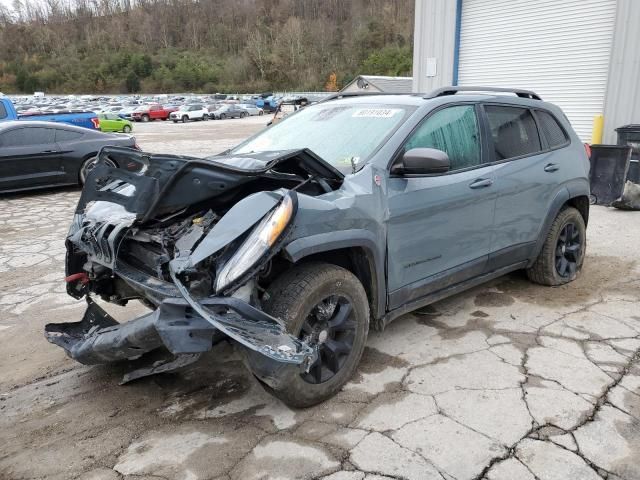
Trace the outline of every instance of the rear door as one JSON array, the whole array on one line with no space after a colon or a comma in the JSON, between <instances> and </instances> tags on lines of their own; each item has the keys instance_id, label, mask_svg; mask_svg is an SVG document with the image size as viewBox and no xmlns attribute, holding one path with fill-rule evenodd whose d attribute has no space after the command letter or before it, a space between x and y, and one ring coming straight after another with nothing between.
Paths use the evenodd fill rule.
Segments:
<instances>
[{"instance_id":1,"label":"rear door","mask_svg":"<svg viewBox=\"0 0 640 480\"><path fill-rule=\"evenodd\" d=\"M55 142L55 132L53 128L46 127L25 125L5 131L0 134L0 191L5 191L64 183L65 173L63 168L59 149Z\"/></svg>"},{"instance_id":2,"label":"rear door","mask_svg":"<svg viewBox=\"0 0 640 480\"><path fill-rule=\"evenodd\" d=\"M538 234L557 191L561 188L562 166L554 161L554 150L570 143L561 127L553 148L549 147L546 140L540 133L534 112L527 107L498 104L485 104L483 108L489 131L490 152L492 162L496 166L495 177L497 195L494 230L491 242L491 253L488 268L492 270L528 259L532 254Z\"/></svg>"},{"instance_id":3,"label":"rear door","mask_svg":"<svg viewBox=\"0 0 640 480\"><path fill-rule=\"evenodd\" d=\"M387 260L390 310L429 294L483 273L489 253L496 195L493 183L493 167L483 162L486 152L482 140L484 136L476 104L459 104L444 107L428 115L406 141L402 151L424 147L434 148L447 152L451 163L451 170L444 174L405 177L391 176L388 183L388 225Z\"/></svg>"}]
</instances>

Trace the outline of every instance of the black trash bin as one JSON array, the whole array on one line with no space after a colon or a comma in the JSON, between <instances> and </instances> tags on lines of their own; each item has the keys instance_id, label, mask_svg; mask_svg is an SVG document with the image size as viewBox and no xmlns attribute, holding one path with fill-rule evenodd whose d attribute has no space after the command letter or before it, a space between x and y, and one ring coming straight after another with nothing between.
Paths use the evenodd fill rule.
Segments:
<instances>
[{"instance_id":1,"label":"black trash bin","mask_svg":"<svg viewBox=\"0 0 640 480\"><path fill-rule=\"evenodd\" d=\"M591 184L591 193L595 200L595 203L601 205L609 205L622 196L629 166L629 160L631 152L631 147L615 145L592 145L591 150L589 179Z\"/></svg>"},{"instance_id":2,"label":"black trash bin","mask_svg":"<svg viewBox=\"0 0 640 480\"><path fill-rule=\"evenodd\" d=\"M631 124L620 127L616 129L617 135L617 144L631 147L632 151L627 178L627 180L640 184L640 124Z\"/></svg>"}]
</instances>

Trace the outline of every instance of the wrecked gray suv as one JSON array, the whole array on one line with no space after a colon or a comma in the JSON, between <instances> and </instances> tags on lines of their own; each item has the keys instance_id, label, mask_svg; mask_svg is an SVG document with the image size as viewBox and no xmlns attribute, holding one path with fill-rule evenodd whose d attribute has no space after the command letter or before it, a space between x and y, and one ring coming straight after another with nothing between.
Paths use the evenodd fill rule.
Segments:
<instances>
[{"instance_id":1,"label":"wrecked gray suv","mask_svg":"<svg viewBox=\"0 0 640 480\"><path fill-rule=\"evenodd\" d=\"M46 325L46 338L85 365L152 357L125 376L125 381L189 364L222 339L232 339L245 354L248 367L266 388L291 406L310 406L335 394L353 374L362 355L370 325L379 330L404 313L512 271L525 268L532 281L552 286L574 280L584 261L589 202L588 161L583 145L560 110L529 91L491 89L489 94L467 92L455 86L423 95L341 95L301 110L223 154L204 159L151 154L125 148L104 148L86 183L67 238L66 280L70 296L87 299L88 308L81 322ZM121 305L135 299L144 303L152 312L120 325L92 299L98 298Z\"/></svg>"}]
</instances>

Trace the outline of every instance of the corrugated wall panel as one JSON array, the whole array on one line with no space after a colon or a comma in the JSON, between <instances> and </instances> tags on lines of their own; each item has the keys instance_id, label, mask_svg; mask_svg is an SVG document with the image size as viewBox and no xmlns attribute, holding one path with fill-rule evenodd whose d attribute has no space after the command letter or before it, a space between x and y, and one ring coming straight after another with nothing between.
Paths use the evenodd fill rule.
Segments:
<instances>
[{"instance_id":1,"label":"corrugated wall panel","mask_svg":"<svg viewBox=\"0 0 640 480\"><path fill-rule=\"evenodd\" d=\"M603 113L616 9L616 0L463 0L458 84L463 85L517 87L530 89L540 94L543 99L557 104L564 110L579 136L587 142L591 139L593 116Z\"/></svg>"},{"instance_id":2,"label":"corrugated wall panel","mask_svg":"<svg viewBox=\"0 0 640 480\"><path fill-rule=\"evenodd\" d=\"M604 143L616 143L617 136L615 131L617 127L629 124L640 124L640 0L618 0L618 8L616 16L616 27L614 35L605 102L605 120Z\"/></svg>"},{"instance_id":3,"label":"corrugated wall panel","mask_svg":"<svg viewBox=\"0 0 640 480\"><path fill-rule=\"evenodd\" d=\"M413 92L426 93L438 87L451 85L452 81L454 45L455 36L456 0L416 0L415 7L414 47L413 60ZM426 70L427 58L436 58L437 64L437 73L435 77L426 77Z\"/></svg>"}]
</instances>

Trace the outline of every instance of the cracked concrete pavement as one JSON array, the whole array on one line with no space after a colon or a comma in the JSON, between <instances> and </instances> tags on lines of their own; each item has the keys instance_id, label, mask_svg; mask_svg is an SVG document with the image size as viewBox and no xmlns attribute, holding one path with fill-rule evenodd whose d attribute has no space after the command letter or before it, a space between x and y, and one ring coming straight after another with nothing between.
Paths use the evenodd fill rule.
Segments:
<instances>
[{"instance_id":1,"label":"cracked concrete pavement","mask_svg":"<svg viewBox=\"0 0 640 480\"><path fill-rule=\"evenodd\" d=\"M384 333L372 332L357 374L338 395L319 406L304 410L291 410L266 393L245 370L233 346L223 341L199 362L174 373L147 378L122 387L117 383L129 365L87 367L76 364L42 337L45 322L79 319L84 306L64 294L63 275L64 237L78 194L76 189L67 189L0 198L0 467L1 479L174 479L179 480L218 479L323 478L333 480L428 479L467 480L640 479L640 223L638 214L593 206L588 233L588 254L581 277L570 285L552 289L531 284L518 272L397 319ZM158 124L139 126L136 133L143 149L198 154L222 150L260 128L264 118L182 125ZM107 307L120 320L143 311L143 307Z\"/></svg>"}]
</instances>

